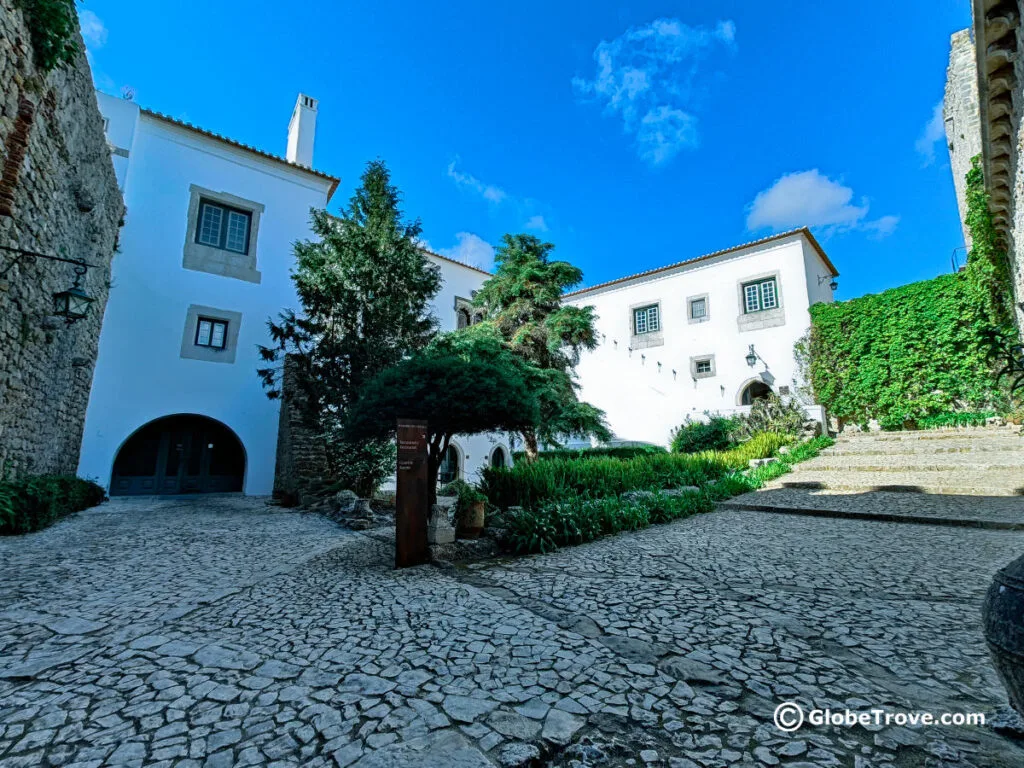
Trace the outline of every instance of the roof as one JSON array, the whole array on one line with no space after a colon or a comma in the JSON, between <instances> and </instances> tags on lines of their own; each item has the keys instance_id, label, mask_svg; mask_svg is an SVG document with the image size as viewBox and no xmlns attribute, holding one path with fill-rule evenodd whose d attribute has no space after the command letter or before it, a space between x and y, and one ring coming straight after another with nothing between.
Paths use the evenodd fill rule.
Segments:
<instances>
[{"instance_id":1,"label":"roof","mask_svg":"<svg viewBox=\"0 0 1024 768\"><path fill-rule=\"evenodd\" d=\"M489 277L491 277L492 273L479 267L436 253L425 248L421 248L422 251L433 257L473 270Z\"/></svg>"},{"instance_id":2,"label":"roof","mask_svg":"<svg viewBox=\"0 0 1024 768\"><path fill-rule=\"evenodd\" d=\"M766 244L797 235L804 235L831 272L831 277L838 277L839 273L807 226L784 232L678 262L665 266L619 278L565 294L565 298L584 294L615 285L671 271L678 268L749 248Z\"/></svg>"},{"instance_id":3,"label":"roof","mask_svg":"<svg viewBox=\"0 0 1024 768\"><path fill-rule=\"evenodd\" d=\"M292 169L302 171L332 183L326 198L329 202L340 182L339 178L290 161L283 157L266 152L250 145L245 144L162 113L144 108L140 108L141 113L145 115L197 133L205 137L220 141L234 148L243 150L286 166Z\"/></svg>"}]
</instances>

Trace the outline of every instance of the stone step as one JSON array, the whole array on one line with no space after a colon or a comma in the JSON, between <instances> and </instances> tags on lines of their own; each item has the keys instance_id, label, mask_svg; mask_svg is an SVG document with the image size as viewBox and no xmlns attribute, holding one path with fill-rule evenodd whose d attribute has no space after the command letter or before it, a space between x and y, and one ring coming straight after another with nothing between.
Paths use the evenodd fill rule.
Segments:
<instances>
[{"instance_id":1,"label":"stone step","mask_svg":"<svg viewBox=\"0 0 1024 768\"><path fill-rule=\"evenodd\" d=\"M824 492L785 488L759 490L719 504L722 508L786 514L988 528L1015 530L1024 530L1024 501L1010 497L984 497L953 495L937 495L875 491L855 493Z\"/></svg>"},{"instance_id":2,"label":"stone step","mask_svg":"<svg viewBox=\"0 0 1024 768\"><path fill-rule=\"evenodd\" d=\"M902 431L896 432L878 432L843 434L837 439L841 442L901 442L925 440L930 441L971 438L1004 437L1021 437L1021 426L1010 425L1005 427L991 428L966 428Z\"/></svg>"},{"instance_id":3,"label":"stone step","mask_svg":"<svg viewBox=\"0 0 1024 768\"><path fill-rule=\"evenodd\" d=\"M821 451L822 455L881 455L978 453L1001 452L1018 452L1024 454L1024 439L1015 436L966 438L937 441L886 441L870 442L866 440L839 441L832 447Z\"/></svg>"},{"instance_id":4,"label":"stone step","mask_svg":"<svg viewBox=\"0 0 1024 768\"><path fill-rule=\"evenodd\" d=\"M1024 478L1024 451L1006 451L940 453L930 452L861 454L857 453L823 453L817 458L796 466L796 472L816 470L837 471L851 470L877 472L900 472L919 471L923 472L1015 470Z\"/></svg>"},{"instance_id":5,"label":"stone step","mask_svg":"<svg viewBox=\"0 0 1024 768\"><path fill-rule=\"evenodd\" d=\"M1024 472L1008 469L980 471L964 470L940 472L920 472L906 471L876 472L856 470L829 470L801 469L798 464L797 471L783 476L769 485L770 488L799 488L817 490L848 491L873 491L878 490L935 494L990 496L1024 496Z\"/></svg>"}]
</instances>

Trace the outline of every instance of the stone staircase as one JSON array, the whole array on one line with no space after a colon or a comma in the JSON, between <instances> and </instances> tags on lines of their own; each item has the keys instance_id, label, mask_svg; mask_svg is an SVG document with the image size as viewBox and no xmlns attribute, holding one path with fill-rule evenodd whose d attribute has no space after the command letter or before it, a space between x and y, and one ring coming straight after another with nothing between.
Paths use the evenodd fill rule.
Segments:
<instances>
[{"instance_id":1,"label":"stone staircase","mask_svg":"<svg viewBox=\"0 0 1024 768\"><path fill-rule=\"evenodd\" d=\"M859 434L840 437L834 446L758 491L732 499L721 506L768 512L1024 529L1024 438L1019 427L1004 427Z\"/></svg>"}]
</instances>

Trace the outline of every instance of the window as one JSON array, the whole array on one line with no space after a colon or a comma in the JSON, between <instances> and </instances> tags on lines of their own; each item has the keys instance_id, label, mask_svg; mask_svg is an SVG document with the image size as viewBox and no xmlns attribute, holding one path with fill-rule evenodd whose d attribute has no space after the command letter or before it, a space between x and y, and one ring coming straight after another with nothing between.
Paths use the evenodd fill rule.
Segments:
<instances>
[{"instance_id":1,"label":"window","mask_svg":"<svg viewBox=\"0 0 1024 768\"><path fill-rule=\"evenodd\" d=\"M712 374L712 363L710 359L701 359L696 361L695 362L695 373L700 374Z\"/></svg>"},{"instance_id":2,"label":"window","mask_svg":"<svg viewBox=\"0 0 1024 768\"><path fill-rule=\"evenodd\" d=\"M200 212L196 235L196 241L200 244L247 255L249 247L249 237L252 213L223 206L204 199L200 203Z\"/></svg>"},{"instance_id":3,"label":"window","mask_svg":"<svg viewBox=\"0 0 1024 768\"><path fill-rule=\"evenodd\" d=\"M778 307L776 278L775 277L751 283L743 284L744 310L746 314L773 309Z\"/></svg>"},{"instance_id":4,"label":"window","mask_svg":"<svg viewBox=\"0 0 1024 768\"><path fill-rule=\"evenodd\" d=\"M691 300L690 305L690 318L695 320L704 319L707 315L707 301L704 297Z\"/></svg>"},{"instance_id":5,"label":"window","mask_svg":"<svg viewBox=\"0 0 1024 768\"><path fill-rule=\"evenodd\" d=\"M228 323L226 321L200 317L197 322L195 340L195 346L206 347L216 349L224 349L226 345Z\"/></svg>"},{"instance_id":6,"label":"window","mask_svg":"<svg viewBox=\"0 0 1024 768\"><path fill-rule=\"evenodd\" d=\"M651 305L634 310L634 333L638 335L660 331L660 317L658 305Z\"/></svg>"}]
</instances>

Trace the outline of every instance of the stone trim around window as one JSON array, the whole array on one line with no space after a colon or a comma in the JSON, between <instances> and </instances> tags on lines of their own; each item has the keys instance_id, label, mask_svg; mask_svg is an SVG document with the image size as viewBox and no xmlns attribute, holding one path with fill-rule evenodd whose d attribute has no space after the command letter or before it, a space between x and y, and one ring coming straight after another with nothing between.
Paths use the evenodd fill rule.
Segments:
<instances>
[{"instance_id":1,"label":"stone trim around window","mask_svg":"<svg viewBox=\"0 0 1024 768\"><path fill-rule=\"evenodd\" d=\"M664 317L662 303L658 300L649 300L630 305L628 309L628 323L630 335L630 347L635 350L655 347L664 345ZM638 335L635 330L635 310L657 305L659 330Z\"/></svg>"},{"instance_id":2,"label":"stone trim around window","mask_svg":"<svg viewBox=\"0 0 1024 768\"><path fill-rule=\"evenodd\" d=\"M192 184L190 188L190 198L182 265L186 269L205 272L259 284L261 280L261 274L257 269L257 253L260 218L265 209L263 204L241 198L225 192L216 192ZM248 253L243 254L197 243L196 236L201 198L221 203L227 206L251 212Z\"/></svg>"},{"instance_id":3,"label":"stone trim around window","mask_svg":"<svg viewBox=\"0 0 1024 768\"><path fill-rule=\"evenodd\" d=\"M779 271L774 271L746 276L736 283L738 317L737 318L738 328L740 332L750 331L782 326L786 324L784 294L783 287ZM774 278L776 283L777 307L752 313L746 313L743 286L752 282L769 279Z\"/></svg>"},{"instance_id":4,"label":"stone trim around window","mask_svg":"<svg viewBox=\"0 0 1024 768\"><path fill-rule=\"evenodd\" d=\"M715 377L717 373L714 354L695 356L689 358L690 373L692 378L696 380ZM699 373L697 370L697 361L710 361L711 368L709 372Z\"/></svg>"},{"instance_id":5,"label":"stone trim around window","mask_svg":"<svg viewBox=\"0 0 1024 768\"><path fill-rule=\"evenodd\" d=\"M686 313L688 324L696 324L710 321L710 305L709 294L703 294L687 297L686 302ZM705 316L698 318L693 318L691 309L692 303L699 300L703 300L705 307Z\"/></svg>"},{"instance_id":6,"label":"stone trim around window","mask_svg":"<svg viewBox=\"0 0 1024 768\"><path fill-rule=\"evenodd\" d=\"M233 364L236 359L238 340L242 317L242 313L199 305L190 305L187 311L183 333L180 356L183 359L193 359L209 362ZM228 323L224 349L196 345L195 340L198 321L200 317L223 321Z\"/></svg>"}]
</instances>

